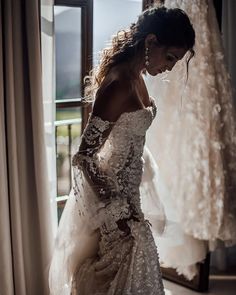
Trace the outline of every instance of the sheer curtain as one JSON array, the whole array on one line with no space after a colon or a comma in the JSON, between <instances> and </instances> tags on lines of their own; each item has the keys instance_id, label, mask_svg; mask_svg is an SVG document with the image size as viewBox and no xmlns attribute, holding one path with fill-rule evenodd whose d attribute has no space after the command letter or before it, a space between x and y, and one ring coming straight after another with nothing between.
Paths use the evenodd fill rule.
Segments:
<instances>
[{"instance_id":1,"label":"sheer curtain","mask_svg":"<svg viewBox=\"0 0 236 295\"><path fill-rule=\"evenodd\" d=\"M58 218L57 213L57 208L56 197L57 193L56 189L57 185L56 180L56 161L55 138L55 128L54 124L55 120L55 58L54 51L55 47L54 28L54 14L53 10L54 0L41 0L41 30L42 52L42 70L43 92L44 121L45 131L45 136L46 152L47 160L48 178L50 186L50 207L52 216L53 234L54 238L57 230L57 222Z\"/></svg>"},{"instance_id":2,"label":"sheer curtain","mask_svg":"<svg viewBox=\"0 0 236 295\"><path fill-rule=\"evenodd\" d=\"M46 158L42 95L42 82L40 40L40 16L38 0L0 1L0 21L1 25L0 40L0 132L1 138L0 149L0 194L1 198L0 215L0 236L1 240L0 255L1 266L0 275L0 293L9 295L14 294L24 295L29 294L40 295L49 293L47 279L53 244L52 220Z\"/></svg>"}]
</instances>

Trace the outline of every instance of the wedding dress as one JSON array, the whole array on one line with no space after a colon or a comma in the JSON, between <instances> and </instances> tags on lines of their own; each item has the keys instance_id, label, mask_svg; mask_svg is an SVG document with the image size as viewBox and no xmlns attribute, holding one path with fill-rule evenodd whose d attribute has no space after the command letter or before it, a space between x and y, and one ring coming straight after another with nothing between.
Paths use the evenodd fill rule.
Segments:
<instances>
[{"instance_id":1,"label":"wedding dress","mask_svg":"<svg viewBox=\"0 0 236 295\"><path fill-rule=\"evenodd\" d=\"M211 0L166 0L164 5L168 8L181 8L188 14L196 33L195 57L190 61L188 79L186 83L186 63L185 59L177 63L170 73L146 78L147 87L150 94L158 98L158 117L152 125L147 136L147 145L158 165L158 193L164 207L167 220L172 223L173 230L169 227L170 234L163 235L158 242L160 261L170 267L176 268L178 272L190 279L197 273L196 263L204 259L208 250L209 240L213 244L219 239L228 245L236 242L236 134L236 119L232 96L232 88L225 64L221 38L213 4Z\"/></svg>"},{"instance_id":2,"label":"wedding dress","mask_svg":"<svg viewBox=\"0 0 236 295\"><path fill-rule=\"evenodd\" d=\"M164 294L157 250L151 230L152 226L145 217L141 207L139 186L141 182L143 167L143 152L146 131L151 124L156 114L156 106L153 100L151 106L132 112L124 112L116 122L105 121L96 116L91 115L82 137L87 146L85 151L79 150L73 157L73 187L61 218L55 243L55 248L49 274L49 283L51 294L62 295L68 294L91 295L111 294L118 295L138 294L147 295L151 294L160 295ZM154 216L153 220L156 233L163 228L163 218L160 229L158 224L163 216L161 209L158 216ZM90 174L90 179L96 178L96 189L99 194L95 194L91 184L83 169L85 164ZM153 218L149 205L146 214ZM122 230L122 220L126 220L126 227ZM104 199L104 195L110 195L109 200ZM148 200L152 205L152 195Z\"/></svg>"},{"instance_id":3,"label":"wedding dress","mask_svg":"<svg viewBox=\"0 0 236 295\"><path fill-rule=\"evenodd\" d=\"M226 242L236 242L236 202L235 198L236 186L236 120L231 82L226 67L221 37L212 0L196 0L192 1L182 0L168 1L164 4L171 8L178 7L184 10L189 16L196 33L196 43L195 47L196 55L190 63L188 80L185 90L182 80L182 84L173 71L171 80L176 79L179 84L175 93L180 97L182 92L183 100L180 123L181 137L181 153L180 158L182 162L179 167L181 169L178 175L179 184L175 183L175 188L178 193L176 205L181 215L181 222L185 232L197 238L212 241L219 239ZM174 90L170 86L168 91Z\"/></svg>"}]
</instances>

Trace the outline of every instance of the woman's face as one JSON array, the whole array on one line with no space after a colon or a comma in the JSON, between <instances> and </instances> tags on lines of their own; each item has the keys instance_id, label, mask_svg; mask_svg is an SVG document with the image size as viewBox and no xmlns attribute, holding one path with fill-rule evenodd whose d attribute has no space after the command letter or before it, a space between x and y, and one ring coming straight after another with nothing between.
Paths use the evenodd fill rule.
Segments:
<instances>
[{"instance_id":1,"label":"woman's face","mask_svg":"<svg viewBox=\"0 0 236 295\"><path fill-rule=\"evenodd\" d=\"M148 55L149 65L145 67L147 71L150 75L155 76L163 72L167 71L171 71L174 66L176 62L182 59L187 51L185 48L171 47L167 47L157 46L156 37L157 36L151 34L152 38L148 40L150 42L146 42L146 47L148 47Z\"/></svg>"}]
</instances>

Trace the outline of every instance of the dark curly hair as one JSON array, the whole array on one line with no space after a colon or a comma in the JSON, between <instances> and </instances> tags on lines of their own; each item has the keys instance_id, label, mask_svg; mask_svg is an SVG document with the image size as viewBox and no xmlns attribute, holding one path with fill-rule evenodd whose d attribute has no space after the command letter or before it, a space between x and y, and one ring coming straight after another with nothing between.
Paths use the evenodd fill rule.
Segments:
<instances>
[{"instance_id":1,"label":"dark curly hair","mask_svg":"<svg viewBox=\"0 0 236 295\"><path fill-rule=\"evenodd\" d=\"M96 90L101 84L107 74L112 67L122 62L132 59L137 54L143 52L144 55L145 45L145 39L148 34L155 34L157 37L159 46L184 48L190 52L187 62L187 75L188 73L188 64L194 53L193 47L195 43L195 32L186 13L179 8L169 9L163 6L164 7L154 7L146 9L139 17L136 23L134 23L126 30L121 30L112 38L111 45L103 50L101 56L101 61L99 66L91 71L90 76L85 77L85 97L91 98Z\"/></svg>"}]
</instances>

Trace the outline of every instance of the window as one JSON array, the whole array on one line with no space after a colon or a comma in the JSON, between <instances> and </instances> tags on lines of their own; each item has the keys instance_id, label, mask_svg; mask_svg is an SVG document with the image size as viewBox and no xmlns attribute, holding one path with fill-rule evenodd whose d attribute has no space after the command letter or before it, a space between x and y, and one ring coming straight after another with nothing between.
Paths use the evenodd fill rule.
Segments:
<instances>
[{"instance_id":1,"label":"window","mask_svg":"<svg viewBox=\"0 0 236 295\"><path fill-rule=\"evenodd\" d=\"M96 65L99 59L99 53L104 46L106 46L106 42L110 40L112 35L120 29L128 27L130 23L135 21L142 10L148 3L148 1L134 0L55 0L54 12L55 48L56 106L56 119L55 124L56 132L57 173L57 196L58 212L59 220L71 187L71 157L79 145L79 141L81 133L86 123L90 109L82 107L81 98L84 92L83 85L83 77L88 74L93 65Z\"/></svg>"},{"instance_id":2,"label":"window","mask_svg":"<svg viewBox=\"0 0 236 295\"><path fill-rule=\"evenodd\" d=\"M79 143L79 139L89 111L81 107L81 98L84 92L83 85L83 77L88 74L92 66L92 51L92 21L93 5L92 0L82 1L84 0L56 0L54 8L55 51L55 67L56 119L55 123L57 166L57 194L58 214L59 220L71 187L71 157Z\"/></svg>"},{"instance_id":3,"label":"window","mask_svg":"<svg viewBox=\"0 0 236 295\"><path fill-rule=\"evenodd\" d=\"M128 27L129 25L137 20L137 16L142 12L142 0L94 0L93 27L93 64L96 65L99 60L99 53L107 44L110 40L112 35L116 33L117 31Z\"/></svg>"}]
</instances>

